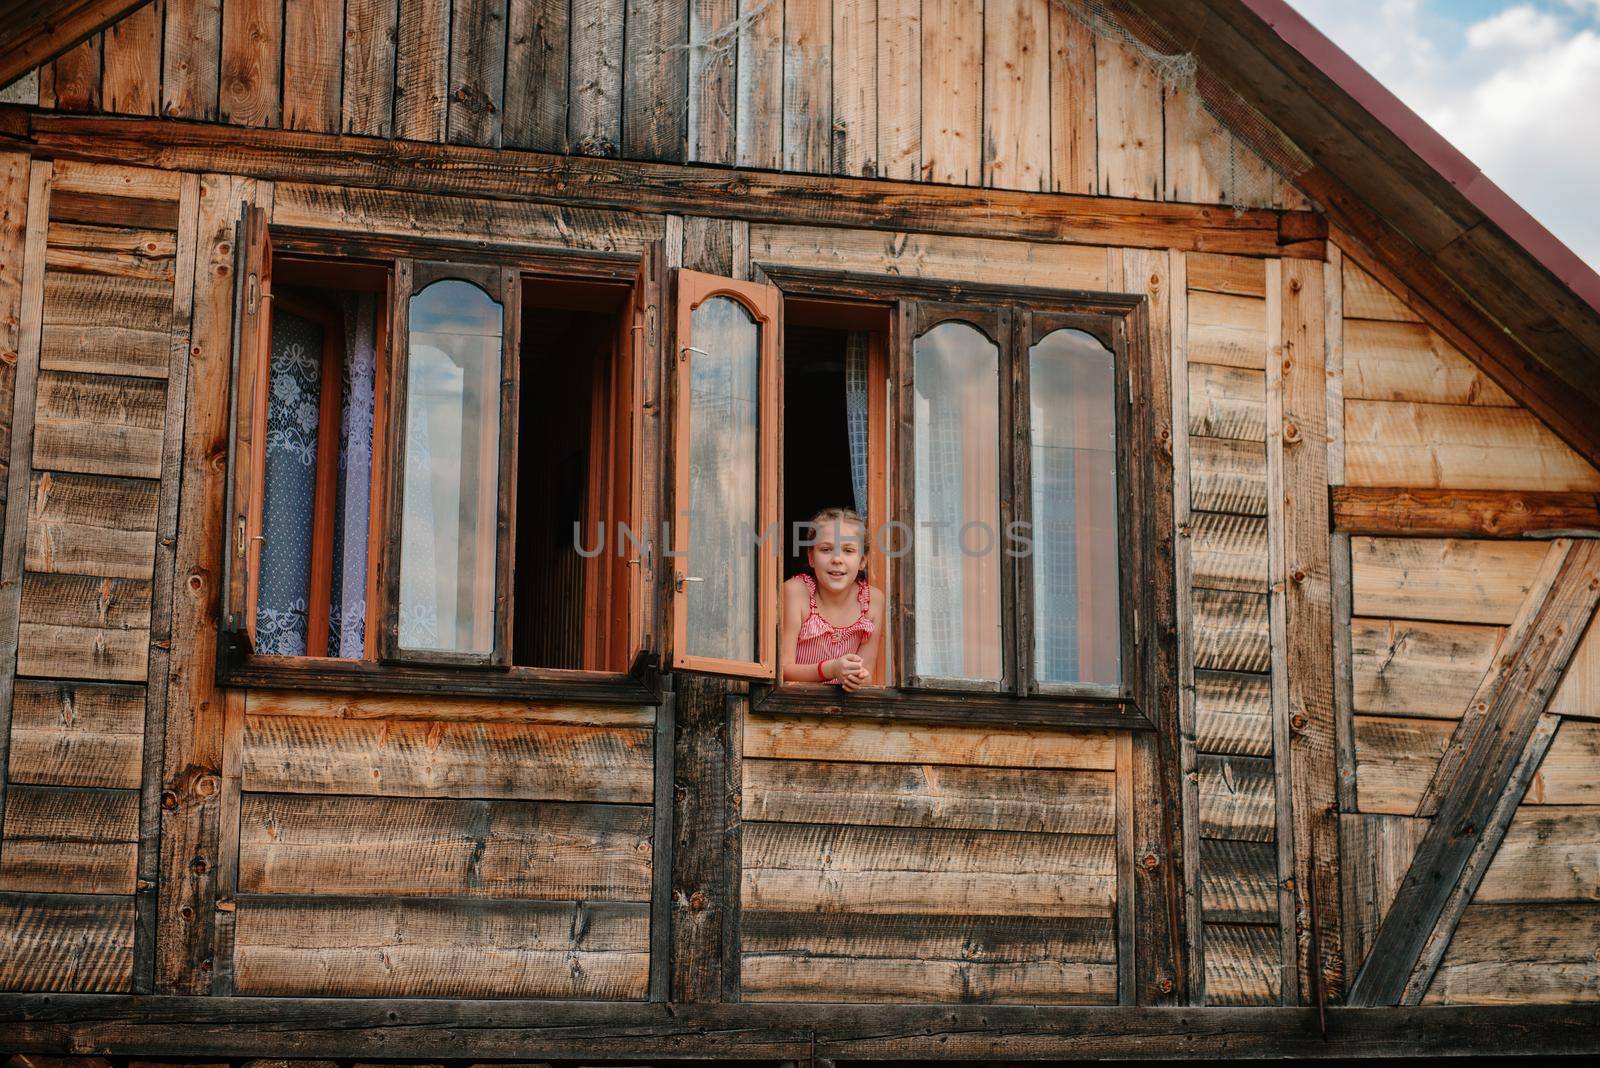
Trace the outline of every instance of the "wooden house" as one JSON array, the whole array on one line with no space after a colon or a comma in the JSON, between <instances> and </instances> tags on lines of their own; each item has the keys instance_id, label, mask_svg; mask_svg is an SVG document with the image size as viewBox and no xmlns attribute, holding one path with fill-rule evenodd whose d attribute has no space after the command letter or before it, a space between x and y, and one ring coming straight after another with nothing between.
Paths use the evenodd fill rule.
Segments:
<instances>
[{"instance_id":1,"label":"wooden house","mask_svg":"<svg viewBox=\"0 0 1600 1068\"><path fill-rule=\"evenodd\" d=\"M1283 3L1261 0L3 0L0 37L0 1051L47 1055L470 1061L738 1059L753 1062L1588 1052L1600 1044L1600 631L1586 635L1600 589L1600 279ZM866 572L884 593L884 652L863 690L775 682L787 527L821 505L854 503L875 530Z\"/></svg>"}]
</instances>

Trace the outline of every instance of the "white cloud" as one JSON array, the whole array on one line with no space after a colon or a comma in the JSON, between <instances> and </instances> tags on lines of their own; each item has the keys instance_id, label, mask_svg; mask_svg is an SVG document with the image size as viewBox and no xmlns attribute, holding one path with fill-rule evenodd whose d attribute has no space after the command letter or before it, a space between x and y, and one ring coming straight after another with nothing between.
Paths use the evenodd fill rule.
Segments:
<instances>
[{"instance_id":1,"label":"white cloud","mask_svg":"<svg viewBox=\"0 0 1600 1068\"><path fill-rule=\"evenodd\" d=\"M1600 0L1564 0L1564 8L1516 2L1467 26L1456 22L1447 0L1436 0L1433 8L1419 0L1383 0L1371 5L1342 0L1293 0L1302 13L1479 166L1485 174L1592 265L1600 270L1600 213L1594 212L1591 191L1600 181L1600 118Z\"/></svg>"}]
</instances>

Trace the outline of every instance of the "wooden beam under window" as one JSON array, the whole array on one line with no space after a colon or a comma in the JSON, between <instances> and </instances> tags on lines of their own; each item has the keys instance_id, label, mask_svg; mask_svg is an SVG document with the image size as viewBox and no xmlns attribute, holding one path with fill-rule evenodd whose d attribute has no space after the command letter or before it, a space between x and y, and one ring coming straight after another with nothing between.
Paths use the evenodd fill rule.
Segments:
<instances>
[{"instance_id":1,"label":"wooden beam under window","mask_svg":"<svg viewBox=\"0 0 1600 1068\"><path fill-rule=\"evenodd\" d=\"M1588 492L1532 492L1489 490L1455 490L1336 486L1331 488L1333 529L1353 535L1492 538L1546 537L1584 532L1600 532L1600 494Z\"/></svg>"}]
</instances>

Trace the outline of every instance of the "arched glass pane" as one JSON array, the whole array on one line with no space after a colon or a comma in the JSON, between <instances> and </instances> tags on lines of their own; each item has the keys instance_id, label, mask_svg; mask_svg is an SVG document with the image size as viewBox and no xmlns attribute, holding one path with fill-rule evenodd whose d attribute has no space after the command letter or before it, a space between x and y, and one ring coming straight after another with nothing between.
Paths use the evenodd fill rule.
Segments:
<instances>
[{"instance_id":1,"label":"arched glass pane","mask_svg":"<svg viewBox=\"0 0 1600 1068\"><path fill-rule=\"evenodd\" d=\"M754 540L758 522L759 364L760 326L742 303L725 296L712 296L692 311L691 328L689 427L689 541L685 593L688 655L744 661L759 659L758 556Z\"/></svg>"},{"instance_id":2,"label":"arched glass pane","mask_svg":"<svg viewBox=\"0 0 1600 1068\"><path fill-rule=\"evenodd\" d=\"M1033 548L1034 676L1041 683L1119 684L1121 646L1117 525L1115 360L1099 340L1082 331L1063 329L1048 334L1030 349L1030 395Z\"/></svg>"},{"instance_id":3,"label":"arched glass pane","mask_svg":"<svg viewBox=\"0 0 1600 1068\"><path fill-rule=\"evenodd\" d=\"M483 289L461 280L444 280L432 284L410 299L405 466L402 518L398 641L406 649L485 654L493 652L500 390L503 310Z\"/></svg>"},{"instance_id":4,"label":"arched glass pane","mask_svg":"<svg viewBox=\"0 0 1600 1068\"><path fill-rule=\"evenodd\" d=\"M995 681L1002 678L1001 561L999 430L999 352L997 346L973 326L946 321L917 339L914 346L914 459L915 665L918 676Z\"/></svg>"}]
</instances>

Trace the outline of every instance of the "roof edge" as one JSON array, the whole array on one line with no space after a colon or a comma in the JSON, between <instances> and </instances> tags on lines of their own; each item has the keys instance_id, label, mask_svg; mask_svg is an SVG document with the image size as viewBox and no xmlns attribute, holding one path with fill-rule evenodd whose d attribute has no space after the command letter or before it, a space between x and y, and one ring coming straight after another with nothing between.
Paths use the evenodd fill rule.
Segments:
<instances>
[{"instance_id":1,"label":"roof edge","mask_svg":"<svg viewBox=\"0 0 1600 1068\"><path fill-rule=\"evenodd\" d=\"M1237 0L1275 34L1319 70L1460 193L1471 204L1554 277L1600 315L1600 274L1482 172L1473 162L1284 0Z\"/></svg>"}]
</instances>

